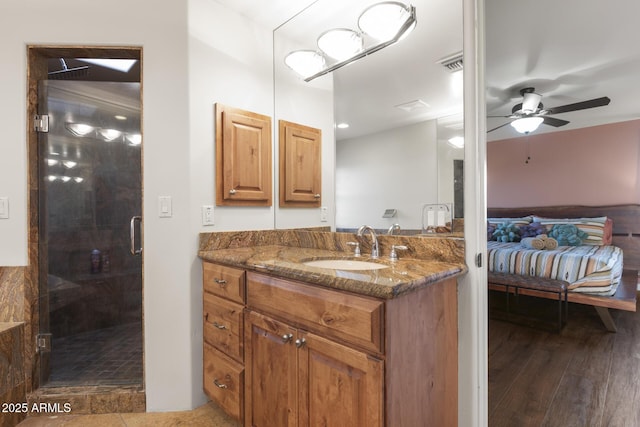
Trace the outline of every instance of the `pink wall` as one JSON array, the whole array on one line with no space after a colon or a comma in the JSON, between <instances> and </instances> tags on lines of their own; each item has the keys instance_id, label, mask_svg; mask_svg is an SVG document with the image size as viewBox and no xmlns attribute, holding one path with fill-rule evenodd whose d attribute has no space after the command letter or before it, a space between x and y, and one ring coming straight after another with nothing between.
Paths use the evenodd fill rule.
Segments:
<instances>
[{"instance_id":1,"label":"pink wall","mask_svg":"<svg viewBox=\"0 0 640 427\"><path fill-rule=\"evenodd\" d=\"M636 204L640 203L640 120L629 121L580 129L540 134L489 142L487 144L488 207L525 207L532 206Z\"/></svg>"}]
</instances>

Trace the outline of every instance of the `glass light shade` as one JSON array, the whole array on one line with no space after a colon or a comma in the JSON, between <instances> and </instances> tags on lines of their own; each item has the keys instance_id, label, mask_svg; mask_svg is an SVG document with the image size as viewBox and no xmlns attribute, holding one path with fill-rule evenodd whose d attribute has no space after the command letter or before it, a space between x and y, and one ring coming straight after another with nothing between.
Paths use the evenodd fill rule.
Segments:
<instances>
[{"instance_id":1,"label":"glass light shade","mask_svg":"<svg viewBox=\"0 0 640 427\"><path fill-rule=\"evenodd\" d=\"M140 145L142 140L141 135L139 134L126 134L125 137L130 144L131 145Z\"/></svg>"},{"instance_id":2,"label":"glass light shade","mask_svg":"<svg viewBox=\"0 0 640 427\"><path fill-rule=\"evenodd\" d=\"M358 26L361 31L382 42L388 41L394 38L405 24L411 18L411 8L399 2L390 1L374 4L363 11L358 20ZM406 36L415 26L415 21L412 26L401 36Z\"/></svg>"},{"instance_id":3,"label":"glass light shade","mask_svg":"<svg viewBox=\"0 0 640 427\"><path fill-rule=\"evenodd\" d=\"M68 160L65 160L62 162L65 167L69 169L74 168L77 164L77 162Z\"/></svg>"},{"instance_id":4,"label":"glass light shade","mask_svg":"<svg viewBox=\"0 0 640 427\"><path fill-rule=\"evenodd\" d=\"M345 60L354 56L363 50L363 40L360 34L352 30L339 28L326 31L320 35L317 41L318 48L323 51L326 55L339 61Z\"/></svg>"},{"instance_id":5,"label":"glass light shade","mask_svg":"<svg viewBox=\"0 0 640 427\"><path fill-rule=\"evenodd\" d=\"M84 179L81 177L75 177L73 178L76 183L80 183L83 182Z\"/></svg>"},{"instance_id":6,"label":"glass light shade","mask_svg":"<svg viewBox=\"0 0 640 427\"><path fill-rule=\"evenodd\" d=\"M71 177L67 176L63 176L60 178L63 182L67 182L71 180Z\"/></svg>"},{"instance_id":7,"label":"glass light shade","mask_svg":"<svg viewBox=\"0 0 640 427\"><path fill-rule=\"evenodd\" d=\"M123 133L115 129L101 129L98 131L105 141L111 141L119 137L119 136Z\"/></svg>"},{"instance_id":8,"label":"glass light shade","mask_svg":"<svg viewBox=\"0 0 640 427\"><path fill-rule=\"evenodd\" d=\"M526 118L521 118L514 121L510 123L512 127L516 129L520 133L526 134L536 130L541 123L545 120L541 117L524 117Z\"/></svg>"},{"instance_id":9,"label":"glass light shade","mask_svg":"<svg viewBox=\"0 0 640 427\"><path fill-rule=\"evenodd\" d=\"M55 159L50 159L50 158L46 160L48 166L54 166L58 164L59 162L59 161Z\"/></svg>"},{"instance_id":10,"label":"glass light shade","mask_svg":"<svg viewBox=\"0 0 640 427\"><path fill-rule=\"evenodd\" d=\"M295 72L303 77L311 76L323 70L326 64L325 59L323 56L316 52L311 50L299 50L289 53L285 58L285 64Z\"/></svg>"},{"instance_id":11,"label":"glass light shade","mask_svg":"<svg viewBox=\"0 0 640 427\"><path fill-rule=\"evenodd\" d=\"M73 135L78 136L84 136L93 131L94 127L86 124L80 123L66 123L65 126Z\"/></svg>"},{"instance_id":12,"label":"glass light shade","mask_svg":"<svg viewBox=\"0 0 640 427\"><path fill-rule=\"evenodd\" d=\"M449 144L456 148L463 148L464 146L464 137L458 136L448 139Z\"/></svg>"}]
</instances>

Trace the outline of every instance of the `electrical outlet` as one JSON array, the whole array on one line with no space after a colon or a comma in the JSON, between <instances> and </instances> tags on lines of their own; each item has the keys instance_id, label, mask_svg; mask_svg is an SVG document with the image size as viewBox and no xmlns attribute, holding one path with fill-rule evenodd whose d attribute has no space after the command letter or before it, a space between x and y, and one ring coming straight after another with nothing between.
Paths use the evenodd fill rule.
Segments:
<instances>
[{"instance_id":1,"label":"electrical outlet","mask_svg":"<svg viewBox=\"0 0 640 427\"><path fill-rule=\"evenodd\" d=\"M203 205L202 208L202 225L207 226L214 225L214 206L210 205Z\"/></svg>"},{"instance_id":2,"label":"electrical outlet","mask_svg":"<svg viewBox=\"0 0 640 427\"><path fill-rule=\"evenodd\" d=\"M323 222L327 222L328 220L328 208L326 207L321 207L320 210L320 221Z\"/></svg>"}]
</instances>

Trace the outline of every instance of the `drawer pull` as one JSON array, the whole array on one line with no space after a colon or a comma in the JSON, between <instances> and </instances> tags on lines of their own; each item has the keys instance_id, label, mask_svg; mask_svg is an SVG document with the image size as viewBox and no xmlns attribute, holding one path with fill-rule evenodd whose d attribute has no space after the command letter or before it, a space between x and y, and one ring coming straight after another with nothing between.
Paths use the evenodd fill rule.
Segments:
<instances>
[{"instance_id":1,"label":"drawer pull","mask_svg":"<svg viewBox=\"0 0 640 427\"><path fill-rule=\"evenodd\" d=\"M300 338L295 341L295 344L297 348L301 348L306 342L305 338Z\"/></svg>"},{"instance_id":2,"label":"drawer pull","mask_svg":"<svg viewBox=\"0 0 640 427\"><path fill-rule=\"evenodd\" d=\"M213 381L215 386L221 389L227 389L228 387L228 386L224 384L219 382L217 378L213 378L215 379Z\"/></svg>"},{"instance_id":3,"label":"drawer pull","mask_svg":"<svg viewBox=\"0 0 640 427\"><path fill-rule=\"evenodd\" d=\"M227 329L225 325L219 324L219 323L215 321L213 322L212 322L214 327L218 328L216 329L222 329L220 330Z\"/></svg>"},{"instance_id":4,"label":"drawer pull","mask_svg":"<svg viewBox=\"0 0 640 427\"><path fill-rule=\"evenodd\" d=\"M218 284L222 286L225 286L227 283L227 281L223 279L221 279L215 278L214 281L217 285Z\"/></svg>"},{"instance_id":5,"label":"drawer pull","mask_svg":"<svg viewBox=\"0 0 640 427\"><path fill-rule=\"evenodd\" d=\"M282 341L285 343L291 342L293 337L293 334L286 334L282 336Z\"/></svg>"}]
</instances>

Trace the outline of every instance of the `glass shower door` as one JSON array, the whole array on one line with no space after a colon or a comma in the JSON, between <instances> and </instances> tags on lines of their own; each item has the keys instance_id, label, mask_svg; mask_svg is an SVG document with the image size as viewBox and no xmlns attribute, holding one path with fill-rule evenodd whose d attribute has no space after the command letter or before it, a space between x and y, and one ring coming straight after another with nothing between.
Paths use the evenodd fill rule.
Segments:
<instances>
[{"instance_id":1,"label":"glass shower door","mask_svg":"<svg viewBox=\"0 0 640 427\"><path fill-rule=\"evenodd\" d=\"M130 235L141 231L141 226L131 227L132 217L140 218L142 193L140 113L140 83L125 83L46 80L39 83L39 114L48 116L48 132L39 134L39 197L40 325L39 353L42 386L141 384L143 380L142 325L142 257L139 252L131 254L131 241L140 242L140 236Z\"/></svg>"}]
</instances>

